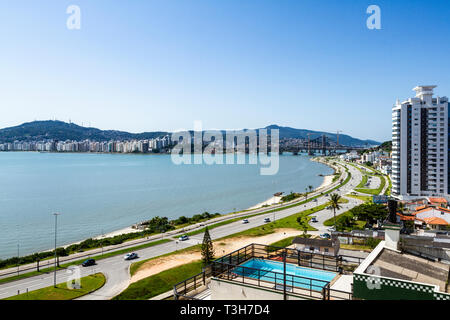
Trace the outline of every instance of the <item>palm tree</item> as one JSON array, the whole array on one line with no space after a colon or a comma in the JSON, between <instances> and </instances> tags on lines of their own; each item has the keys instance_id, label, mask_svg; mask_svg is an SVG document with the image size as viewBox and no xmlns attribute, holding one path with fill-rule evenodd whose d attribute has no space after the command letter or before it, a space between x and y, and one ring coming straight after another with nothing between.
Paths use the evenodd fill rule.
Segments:
<instances>
[{"instance_id":1,"label":"palm tree","mask_svg":"<svg viewBox=\"0 0 450 320\"><path fill-rule=\"evenodd\" d=\"M338 210L341 208L339 204L339 202L341 198L341 196L336 193L334 193L330 195L330 204L329 208L333 210L334 218L334 226L336 231L337 231L336 224L336 210Z\"/></svg>"},{"instance_id":2,"label":"palm tree","mask_svg":"<svg viewBox=\"0 0 450 320\"><path fill-rule=\"evenodd\" d=\"M308 187L310 191L311 192L313 188L312 184L311 186L310 184Z\"/></svg>"}]
</instances>

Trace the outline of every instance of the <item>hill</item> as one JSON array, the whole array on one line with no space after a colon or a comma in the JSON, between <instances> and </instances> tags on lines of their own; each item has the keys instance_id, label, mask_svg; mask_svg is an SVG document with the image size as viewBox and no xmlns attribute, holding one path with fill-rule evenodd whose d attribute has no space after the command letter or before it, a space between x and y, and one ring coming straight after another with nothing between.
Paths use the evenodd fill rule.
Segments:
<instances>
[{"instance_id":1,"label":"hill","mask_svg":"<svg viewBox=\"0 0 450 320\"><path fill-rule=\"evenodd\" d=\"M295 138L308 139L308 132L310 135L310 139L314 139L324 135L332 141L335 142L337 141L337 134L319 131L315 131L304 129L297 129L289 127L283 127L276 125L272 125L265 127L268 129L279 129L280 134L280 138ZM351 137L351 136L343 134L339 134L339 145L356 146L376 146L380 144L379 142L372 140L363 140Z\"/></svg>"},{"instance_id":2,"label":"hill","mask_svg":"<svg viewBox=\"0 0 450 320\"><path fill-rule=\"evenodd\" d=\"M47 121L36 121L27 123L17 126L8 128L0 129L0 142L27 141L36 141L48 139L63 141L66 140L73 140L80 141L88 139L94 141L122 140L141 139L151 139L168 134L167 132L147 132L135 134L122 131L110 130L101 130L96 128L84 127L71 123L49 120Z\"/></svg>"}]
</instances>

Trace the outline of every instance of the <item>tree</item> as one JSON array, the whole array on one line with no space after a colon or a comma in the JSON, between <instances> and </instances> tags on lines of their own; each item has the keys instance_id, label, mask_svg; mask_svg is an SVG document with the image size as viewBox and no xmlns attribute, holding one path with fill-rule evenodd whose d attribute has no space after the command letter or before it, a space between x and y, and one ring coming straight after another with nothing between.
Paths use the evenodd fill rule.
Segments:
<instances>
[{"instance_id":1,"label":"tree","mask_svg":"<svg viewBox=\"0 0 450 320\"><path fill-rule=\"evenodd\" d=\"M372 203L368 204L363 204L358 206L351 209L352 214L359 220L367 221L369 224L373 224L379 221L383 221L388 215L388 210L386 206L381 204L375 204Z\"/></svg>"},{"instance_id":2,"label":"tree","mask_svg":"<svg viewBox=\"0 0 450 320\"><path fill-rule=\"evenodd\" d=\"M296 219L300 226L300 227L303 231L304 232L303 235L306 235L309 227L308 223L308 219L304 216L300 216Z\"/></svg>"},{"instance_id":3,"label":"tree","mask_svg":"<svg viewBox=\"0 0 450 320\"><path fill-rule=\"evenodd\" d=\"M204 266L208 265L213 261L214 257L214 250L211 238L209 232L208 227L205 227L205 231L203 240L201 248L202 259Z\"/></svg>"},{"instance_id":4,"label":"tree","mask_svg":"<svg viewBox=\"0 0 450 320\"><path fill-rule=\"evenodd\" d=\"M330 207L333 211L334 219L334 224L336 231L336 210L338 210L341 208L339 204L339 202L341 198L341 196L335 193L332 193L330 197Z\"/></svg>"},{"instance_id":5,"label":"tree","mask_svg":"<svg viewBox=\"0 0 450 320\"><path fill-rule=\"evenodd\" d=\"M313 187L314 186L310 185L308 186L310 193L312 191Z\"/></svg>"}]
</instances>

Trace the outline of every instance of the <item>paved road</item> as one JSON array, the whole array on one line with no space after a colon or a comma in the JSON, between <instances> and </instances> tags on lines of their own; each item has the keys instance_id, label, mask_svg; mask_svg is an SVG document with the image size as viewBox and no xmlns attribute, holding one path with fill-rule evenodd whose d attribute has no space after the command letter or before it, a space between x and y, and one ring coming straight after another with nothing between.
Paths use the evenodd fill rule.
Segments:
<instances>
[{"instance_id":1,"label":"paved road","mask_svg":"<svg viewBox=\"0 0 450 320\"><path fill-rule=\"evenodd\" d=\"M80 267L82 277L97 272L101 272L106 275L107 280L104 286L95 292L80 298L85 299L97 300L110 299L119 293L128 286L130 279L128 270L131 263L141 260L147 259L188 247L201 242L203 238L203 234L192 236L190 240L182 242L178 241L174 241L136 251L140 258L132 261L125 261L121 255L99 260L97 265L85 268ZM279 212L264 214L250 218L248 224L243 224L239 221L210 230L212 239L216 239L264 224L263 219L269 216L270 220L283 218L301 211L326 203L330 197L323 196L317 199L317 202L309 202L303 205L278 211ZM27 289L30 291L49 286L53 284L53 274L51 273L29 278L0 285L0 299L17 294L19 289L22 294ZM350 165L348 167L352 175L351 180L336 193L343 195L352 191L354 187L358 185L362 178L360 171ZM324 231L323 221L333 216L332 211L325 209L315 214L319 221L315 227L319 229L319 233ZM362 202L354 198L349 198L349 203L343 204L341 209L336 214L343 212L354 206ZM66 282L70 275L65 270L57 271L57 283Z\"/></svg>"}]
</instances>

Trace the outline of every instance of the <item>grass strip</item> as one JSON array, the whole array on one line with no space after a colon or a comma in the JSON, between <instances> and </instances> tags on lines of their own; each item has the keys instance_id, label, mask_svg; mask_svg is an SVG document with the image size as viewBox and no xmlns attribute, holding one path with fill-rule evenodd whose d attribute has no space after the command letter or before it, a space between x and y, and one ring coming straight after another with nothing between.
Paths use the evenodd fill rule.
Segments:
<instances>
[{"instance_id":1,"label":"grass strip","mask_svg":"<svg viewBox=\"0 0 450 320\"><path fill-rule=\"evenodd\" d=\"M98 255L90 257L88 257L96 260L99 260L118 255L150 247L172 241L167 239L160 240L141 245L112 252L106 253L102 255ZM41 271L34 271L21 274L14 276L9 277L0 279L0 284L23 279L35 276L40 275L54 271L54 267L48 267L39 270ZM61 266L56 269L61 270L73 265L78 265L85 261L87 258L82 259L78 260L68 263L59 265Z\"/></svg>"},{"instance_id":2,"label":"grass strip","mask_svg":"<svg viewBox=\"0 0 450 320\"><path fill-rule=\"evenodd\" d=\"M382 191L385 185L386 181L384 177L385 176L379 176L380 180L380 186L377 188L376 189L360 188L359 189L355 188L355 192L356 191L367 194L375 195L379 195Z\"/></svg>"},{"instance_id":3,"label":"grass strip","mask_svg":"<svg viewBox=\"0 0 450 320\"><path fill-rule=\"evenodd\" d=\"M52 286L35 290L30 292L16 295L2 300L71 300L85 295L93 292L99 289L104 285L106 280L105 276L101 273L97 273L92 275L87 276L80 279L81 289L74 289L68 288L66 282L57 284L56 289Z\"/></svg>"},{"instance_id":4,"label":"grass strip","mask_svg":"<svg viewBox=\"0 0 450 320\"><path fill-rule=\"evenodd\" d=\"M347 194L344 196L349 197L361 200L365 202L366 203L372 203L372 196L356 195L358 194L352 195L354 194Z\"/></svg>"},{"instance_id":5,"label":"grass strip","mask_svg":"<svg viewBox=\"0 0 450 320\"><path fill-rule=\"evenodd\" d=\"M130 284L130 286L117 296L111 300L146 300L173 289L173 285L180 282L201 272L202 270L202 260L196 261L172 268Z\"/></svg>"},{"instance_id":6,"label":"grass strip","mask_svg":"<svg viewBox=\"0 0 450 320\"><path fill-rule=\"evenodd\" d=\"M292 242L295 237L296 239L296 236L292 236L275 242L270 244L269 246L282 247L284 248L289 246L292 245Z\"/></svg>"},{"instance_id":7,"label":"grass strip","mask_svg":"<svg viewBox=\"0 0 450 320\"><path fill-rule=\"evenodd\" d=\"M360 183L358 184L356 188L363 188L367 182L368 181L368 177L365 173L362 177L362 179Z\"/></svg>"}]
</instances>

